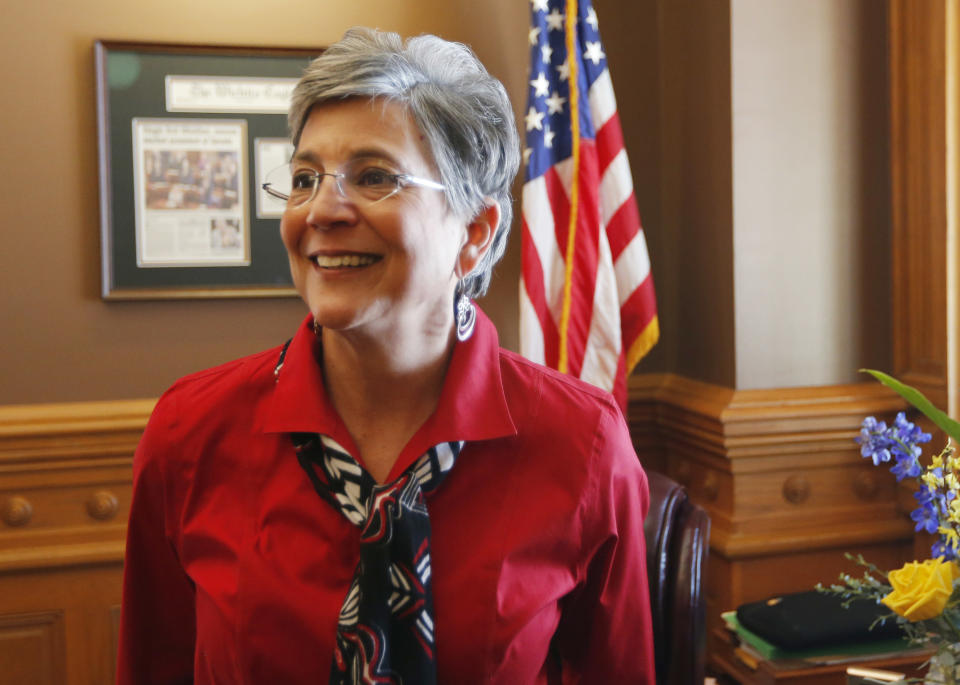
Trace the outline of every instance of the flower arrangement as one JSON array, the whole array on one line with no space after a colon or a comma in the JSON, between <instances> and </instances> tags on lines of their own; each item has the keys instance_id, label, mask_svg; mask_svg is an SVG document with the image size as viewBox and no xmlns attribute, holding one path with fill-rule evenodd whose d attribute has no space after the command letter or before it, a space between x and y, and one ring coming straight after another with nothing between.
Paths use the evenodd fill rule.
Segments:
<instances>
[{"instance_id":1,"label":"flower arrangement","mask_svg":"<svg viewBox=\"0 0 960 685\"><path fill-rule=\"evenodd\" d=\"M917 508L910 514L917 530L936 535L929 559L907 563L902 568L885 573L859 556L847 556L865 569L861 578L842 573L839 583L818 590L841 595L847 604L855 599L869 599L882 603L891 610L891 614L879 620L895 618L912 644L928 646L936 651L930 660L926 683L960 684L960 567L957 562L960 551L960 461L953 444L960 444L960 424L938 409L918 391L881 372L865 370L879 381L895 391L926 416L949 437L947 446L925 466L920 463L921 444L931 441L931 436L899 413L891 426L872 417L866 417L856 440L860 445L862 457L871 459L874 465L893 463L890 469L898 480L913 479L918 483L916 492Z\"/></svg>"}]
</instances>

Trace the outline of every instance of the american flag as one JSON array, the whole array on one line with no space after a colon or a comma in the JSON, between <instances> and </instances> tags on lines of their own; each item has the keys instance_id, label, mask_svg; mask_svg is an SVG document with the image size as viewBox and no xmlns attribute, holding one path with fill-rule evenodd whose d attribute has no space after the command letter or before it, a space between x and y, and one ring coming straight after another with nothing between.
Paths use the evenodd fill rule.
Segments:
<instances>
[{"instance_id":1,"label":"american flag","mask_svg":"<svg viewBox=\"0 0 960 685\"><path fill-rule=\"evenodd\" d=\"M530 89L526 114L525 181L522 200L523 221L520 320L521 352L528 358L576 376L613 393L626 408L626 376L658 340L659 331L652 277L609 72L598 29L597 15L587 0L530 0L532 21L529 37L531 54Z\"/></svg>"}]
</instances>

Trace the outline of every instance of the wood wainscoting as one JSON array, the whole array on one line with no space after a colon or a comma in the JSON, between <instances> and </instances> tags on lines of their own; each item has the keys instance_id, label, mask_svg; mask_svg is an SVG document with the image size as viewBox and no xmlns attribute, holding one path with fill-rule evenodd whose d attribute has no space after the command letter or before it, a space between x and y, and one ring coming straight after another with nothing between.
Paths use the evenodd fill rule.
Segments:
<instances>
[{"instance_id":1,"label":"wood wainscoting","mask_svg":"<svg viewBox=\"0 0 960 685\"><path fill-rule=\"evenodd\" d=\"M853 440L865 415L888 417L905 406L901 399L878 383L761 390L733 390L670 374L636 375L630 378L628 420L638 453L647 468L665 473L686 486L692 498L709 512L713 524L707 573L707 597L710 659L714 666L723 668L721 613L746 602L765 599L778 594L812 589L817 582L831 583L841 571L858 571L844 559L843 552L861 553L882 568L895 568L913 556L913 526L907 513L915 507L910 491L897 486L891 473L862 458Z\"/></svg>"},{"instance_id":2,"label":"wood wainscoting","mask_svg":"<svg viewBox=\"0 0 960 685\"><path fill-rule=\"evenodd\" d=\"M849 570L842 552L862 552L882 567L894 567L912 555L911 495L895 486L892 475L862 459L852 440L864 415L890 415L904 404L878 383L810 388L737 391L668 374L631 377L628 419L637 449L646 467L663 472L683 483L712 517L711 553L707 573L708 618L712 632L719 629L719 612L772 595L811 588L817 581L832 581L841 570ZM154 404L153 399L123 401L0 407L0 671L4 685L80 685L113 683L124 539L130 496L132 454ZM715 666L720 666L718 653L710 652Z\"/></svg>"},{"instance_id":3,"label":"wood wainscoting","mask_svg":"<svg viewBox=\"0 0 960 685\"><path fill-rule=\"evenodd\" d=\"M120 401L0 407L0 682L9 685L101 685L114 683L124 541L130 500L132 456L155 400Z\"/></svg>"}]
</instances>

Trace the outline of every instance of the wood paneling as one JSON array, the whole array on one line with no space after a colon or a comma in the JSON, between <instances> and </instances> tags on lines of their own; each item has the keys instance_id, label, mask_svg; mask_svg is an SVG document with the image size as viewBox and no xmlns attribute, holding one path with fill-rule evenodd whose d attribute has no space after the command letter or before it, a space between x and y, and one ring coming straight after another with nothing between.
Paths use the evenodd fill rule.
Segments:
<instances>
[{"instance_id":1,"label":"wood paneling","mask_svg":"<svg viewBox=\"0 0 960 685\"><path fill-rule=\"evenodd\" d=\"M651 261L655 272L660 314L663 318L662 343L654 348L653 355L664 355L668 361L662 368L721 385L735 385L734 218L731 77L731 3L727 0L673 0L657 3L659 90L656 94L641 93L647 107L659 109L662 129L641 134L659 137L659 158L652 166L659 179L659 224L645 224L651 236ZM619 93L629 88L626 72L613 72ZM636 128L637 123L623 118L625 132ZM652 250L655 246L665 248L661 254Z\"/></svg>"},{"instance_id":2,"label":"wood paneling","mask_svg":"<svg viewBox=\"0 0 960 685\"><path fill-rule=\"evenodd\" d=\"M99 685L113 683L126 523L130 499L132 454L155 401L128 401L0 407L0 683Z\"/></svg>"},{"instance_id":3,"label":"wood paneling","mask_svg":"<svg viewBox=\"0 0 960 685\"><path fill-rule=\"evenodd\" d=\"M898 397L878 383L833 386L739 391L668 374L631 377L628 419L637 450L646 467L666 473L686 486L693 499L711 514L712 527L707 576L708 623L712 653L720 654L722 632L719 614L745 603L784 593L811 589L818 582L832 582L841 571L855 571L842 553L862 553L883 568L896 568L913 554L913 526L907 514L914 504L911 496L896 485L893 475L862 458L853 439L866 415L887 416L905 406Z\"/></svg>"},{"instance_id":4,"label":"wood paneling","mask_svg":"<svg viewBox=\"0 0 960 685\"><path fill-rule=\"evenodd\" d=\"M0 676L6 685L56 685L65 681L64 662L64 629L62 612L52 611L0 616Z\"/></svg>"},{"instance_id":5,"label":"wood paneling","mask_svg":"<svg viewBox=\"0 0 960 685\"><path fill-rule=\"evenodd\" d=\"M891 475L863 460L852 440L864 415L889 414L903 406L898 398L878 384L740 391L665 374L631 377L629 420L639 454L648 468L663 471L685 484L694 499L709 511L714 523L707 580L708 610L714 628L720 611L773 594L804 589L821 580L831 580L844 566L842 551L862 551L882 566L894 566L911 552L912 528ZM145 400L0 408L0 626L17 624L25 616L58 616L11 640L25 640L21 657L9 649L0 658L16 657L18 667L33 673L34 655L59 648L67 685L112 682L132 453L154 402Z\"/></svg>"}]
</instances>

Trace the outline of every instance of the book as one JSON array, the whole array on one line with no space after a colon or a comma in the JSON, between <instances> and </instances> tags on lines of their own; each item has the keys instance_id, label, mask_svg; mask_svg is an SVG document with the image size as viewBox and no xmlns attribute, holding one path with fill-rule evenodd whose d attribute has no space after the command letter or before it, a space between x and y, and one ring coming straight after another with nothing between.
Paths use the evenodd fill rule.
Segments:
<instances>
[{"instance_id":1,"label":"book","mask_svg":"<svg viewBox=\"0 0 960 685\"><path fill-rule=\"evenodd\" d=\"M800 649L785 649L772 643L742 626L737 618L736 611L730 611L720 614L728 629L736 635L748 655L754 654L763 660L803 660L818 664L834 663L868 657L881 657L912 652L923 653L923 648L912 647L905 638L894 638L868 642L842 643L828 646Z\"/></svg>"}]
</instances>

